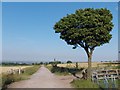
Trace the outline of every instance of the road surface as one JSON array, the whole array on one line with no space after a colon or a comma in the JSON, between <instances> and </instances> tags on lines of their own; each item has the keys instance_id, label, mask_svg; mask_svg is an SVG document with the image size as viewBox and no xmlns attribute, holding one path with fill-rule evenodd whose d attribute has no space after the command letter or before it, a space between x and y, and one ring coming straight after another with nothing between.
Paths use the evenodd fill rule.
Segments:
<instances>
[{"instance_id":1,"label":"road surface","mask_svg":"<svg viewBox=\"0 0 120 90\"><path fill-rule=\"evenodd\" d=\"M8 88L72 88L70 84L70 82L75 78L72 76L58 76L50 72L46 67L42 66L37 72L30 77L30 79L17 82L14 83L9 85Z\"/></svg>"}]
</instances>

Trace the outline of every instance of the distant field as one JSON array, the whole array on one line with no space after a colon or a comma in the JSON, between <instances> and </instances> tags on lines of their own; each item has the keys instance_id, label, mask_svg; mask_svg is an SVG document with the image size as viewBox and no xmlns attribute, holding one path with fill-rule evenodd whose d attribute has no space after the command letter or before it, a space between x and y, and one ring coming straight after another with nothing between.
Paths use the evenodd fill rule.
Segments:
<instances>
[{"instance_id":1,"label":"distant field","mask_svg":"<svg viewBox=\"0 0 120 90\"><path fill-rule=\"evenodd\" d=\"M97 66L101 67L105 67L109 65L109 63L104 64L104 62L92 62L92 67L99 67ZM73 63L69 64L59 64L56 66L63 67L76 67L76 63ZM78 65L79 69L81 67L87 68L88 67L88 63L86 62L82 62L80 63L79 61ZM114 66L112 63L111 66ZM117 63L115 66L118 65Z\"/></svg>"},{"instance_id":2,"label":"distant field","mask_svg":"<svg viewBox=\"0 0 120 90\"><path fill-rule=\"evenodd\" d=\"M0 75L2 73L6 73L6 72L11 70L11 69L15 70L20 68L23 69L29 67L33 67L31 66L0 66L0 71L1 69Z\"/></svg>"},{"instance_id":3,"label":"distant field","mask_svg":"<svg viewBox=\"0 0 120 90\"><path fill-rule=\"evenodd\" d=\"M2 72L1 73L3 74L0 74L1 75L0 82L0 89L2 86L3 90L6 90L7 86L8 85L14 82L20 81L23 80L29 79L29 77L37 71L40 67L40 65L33 65L29 66L6 66L0 67L1 70L2 68ZM5 73L6 72L12 69L15 69L13 70L18 69L20 68L25 70L25 72L20 74L16 73L12 74ZM4 73L2 73L3 71Z\"/></svg>"},{"instance_id":4,"label":"distant field","mask_svg":"<svg viewBox=\"0 0 120 90\"><path fill-rule=\"evenodd\" d=\"M59 67L76 67L76 63L72 63L70 64L58 64ZM77 64L79 65L77 66L87 68L88 67L88 63L86 62L87 63L83 62L85 63L82 62ZM92 67L97 67L97 64L99 64L99 62L94 62L93 64L92 62Z\"/></svg>"}]
</instances>

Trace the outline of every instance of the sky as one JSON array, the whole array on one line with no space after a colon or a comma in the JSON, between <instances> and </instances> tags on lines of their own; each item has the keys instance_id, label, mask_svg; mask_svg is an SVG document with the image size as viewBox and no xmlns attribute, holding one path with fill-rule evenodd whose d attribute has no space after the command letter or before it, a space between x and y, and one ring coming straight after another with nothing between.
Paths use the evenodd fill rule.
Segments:
<instances>
[{"instance_id":1,"label":"sky","mask_svg":"<svg viewBox=\"0 0 120 90\"><path fill-rule=\"evenodd\" d=\"M118 56L118 60L120 60L120 38L119 40L120 36L120 29L118 29L118 48L119 52ZM120 28L120 17L119 19L120 15L120 1L118 4L119 9L118 10L118 28Z\"/></svg>"},{"instance_id":2,"label":"sky","mask_svg":"<svg viewBox=\"0 0 120 90\"><path fill-rule=\"evenodd\" d=\"M0 1L0 63L2 60L2 3Z\"/></svg>"},{"instance_id":3,"label":"sky","mask_svg":"<svg viewBox=\"0 0 120 90\"><path fill-rule=\"evenodd\" d=\"M118 2L120 0L0 0L3 2Z\"/></svg>"},{"instance_id":4,"label":"sky","mask_svg":"<svg viewBox=\"0 0 120 90\"><path fill-rule=\"evenodd\" d=\"M102 46L96 48L93 54L93 56L92 60L95 61L106 61L117 60L118 58L118 3L116 2L112 3L101 3L85 2L87 3L79 2L75 3L65 2L38 2L40 3L26 2L17 3L4 2L2 7L2 46L3 44L2 50L3 48L2 55L3 53L2 60L5 61L39 61L37 62L44 61L53 61L54 59L64 61L70 60L74 62L78 61L82 62L87 61L87 56L85 52L82 48L72 49L73 46L69 45L67 45L65 41L60 39L58 34L56 34L53 28L53 27L57 21L58 22L60 19L68 14L74 13L76 9L85 8L106 8L110 10L113 15L113 19L114 27L111 33L113 36L109 44L106 44Z\"/></svg>"}]
</instances>

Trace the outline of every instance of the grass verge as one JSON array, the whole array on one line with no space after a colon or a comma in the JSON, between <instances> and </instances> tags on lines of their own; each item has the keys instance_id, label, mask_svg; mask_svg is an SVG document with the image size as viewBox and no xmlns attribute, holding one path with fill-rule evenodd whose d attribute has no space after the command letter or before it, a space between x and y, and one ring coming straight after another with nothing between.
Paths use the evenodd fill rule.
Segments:
<instances>
[{"instance_id":1,"label":"grass verge","mask_svg":"<svg viewBox=\"0 0 120 90\"><path fill-rule=\"evenodd\" d=\"M104 80L99 80L99 86L104 89L104 87L105 89L107 84L108 87L109 88L116 88L120 89L120 80L118 79L116 79L113 83L111 79L108 80L108 82L110 83L106 84L105 85Z\"/></svg>"},{"instance_id":2,"label":"grass verge","mask_svg":"<svg viewBox=\"0 0 120 90\"><path fill-rule=\"evenodd\" d=\"M7 87L7 85L17 81L29 79L30 75L34 74L40 67L39 65L33 65L35 66L25 68L24 70L25 72L21 74L2 74L1 78L2 80L1 81L3 82L0 82L0 87L2 87L2 90L5 90Z\"/></svg>"},{"instance_id":3,"label":"grass verge","mask_svg":"<svg viewBox=\"0 0 120 90\"><path fill-rule=\"evenodd\" d=\"M96 88L100 90L98 85L95 83L91 82L91 80L84 80L80 79L82 80L73 80L71 83L73 87L78 88L90 88L88 89L92 88L90 89L95 88Z\"/></svg>"},{"instance_id":4,"label":"grass verge","mask_svg":"<svg viewBox=\"0 0 120 90\"><path fill-rule=\"evenodd\" d=\"M118 80L120 79L116 80L115 88L116 87L115 89L113 86L115 84L111 83L111 80L109 80L108 88L107 86L106 88L104 81L102 80L99 81L99 86L98 84L93 82L90 80L86 80L78 79L80 80L76 79L78 80L73 80L71 83L72 86L76 88L85 88L94 89L94 88L98 90L107 90L105 89L110 90L119 90L120 88L119 84L120 86L120 80Z\"/></svg>"}]
</instances>

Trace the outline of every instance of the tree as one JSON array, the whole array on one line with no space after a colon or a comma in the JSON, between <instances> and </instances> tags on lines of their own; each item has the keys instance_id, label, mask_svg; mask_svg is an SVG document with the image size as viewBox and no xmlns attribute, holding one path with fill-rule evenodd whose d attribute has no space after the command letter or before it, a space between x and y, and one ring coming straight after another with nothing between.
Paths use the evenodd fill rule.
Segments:
<instances>
[{"instance_id":1,"label":"tree","mask_svg":"<svg viewBox=\"0 0 120 90\"><path fill-rule=\"evenodd\" d=\"M68 60L67 63L72 63L72 61Z\"/></svg>"},{"instance_id":2,"label":"tree","mask_svg":"<svg viewBox=\"0 0 120 90\"><path fill-rule=\"evenodd\" d=\"M97 9L89 8L85 8L87 9L82 9L76 10L74 14L69 14L61 19L54 25L55 33L60 33L60 38L66 41L68 45L73 45L73 49L75 49L80 46L81 47L84 49L87 54L88 58L88 66L87 73L88 73L87 77L90 78L91 76L91 64L92 56L93 52L97 46L100 46L106 43L110 43L109 42L112 37L113 36L109 33L112 31L113 26L112 19L113 17L111 13L108 9L104 8Z\"/></svg>"},{"instance_id":3,"label":"tree","mask_svg":"<svg viewBox=\"0 0 120 90\"><path fill-rule=\"evenodd\" d=\"M40 62L40 65L44 64L42 63L44 62Z\"/></svg>"},{"instance_id":4,"label":"tree","mask_svg":"<svg viewBox=\"0 0 120 90\"><path fill-rule=\"evenodd\" d=\"M61 64L61 61L56 61L56 59L53 60L55 61L49 62L50 65L51 63L53 67L57 67L57 64Z\"/></svg>"},{"instance_id":5,"label":"tree","mask_svg":"<svg viewBox=\"0 0 120 90\"><path fill-rule=\"evenodd\" d=\"M76 62L76 67L78 70L78 62Z\"/></svg>"}]
</instances>

